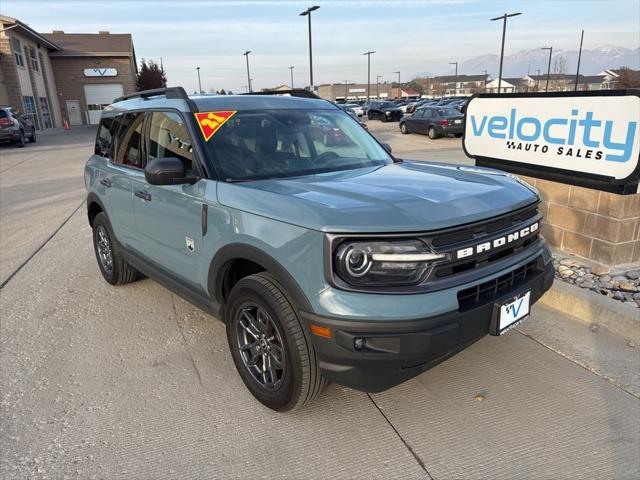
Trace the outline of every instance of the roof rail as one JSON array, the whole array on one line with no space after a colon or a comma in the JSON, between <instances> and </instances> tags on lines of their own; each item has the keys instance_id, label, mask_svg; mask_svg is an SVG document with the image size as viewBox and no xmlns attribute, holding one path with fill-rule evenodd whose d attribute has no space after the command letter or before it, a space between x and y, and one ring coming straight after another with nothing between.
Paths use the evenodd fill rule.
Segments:
<instances>
[{"instance_id":1,"label":"roof rail","mask_svg":"<svg viewBox=\"0 0 640 480\"><path fill-rule=\"evenodd\" d=\"M288 90L268 90L256 92L245 93L241 95L288 95L296 97L316 99L322 99L312 92L304 89L290 89Z\"/></svg>"},{"instance_id":2,"label":"roof rail","mask_svg":"<svg viewBox=\"0 0 640 480\"><path fill-rule=\"evenodd\" d=\"M130 99L137 98L148 99L149 97L160 96L164 96L168 99L180 99L185 100L193 112L197 112L198 108L193 100L189 98L187 93L183 87L177 86L179 87L169 87L145 90L122 96L115 99L114 103Z\"/></svg>"}]
</instances>

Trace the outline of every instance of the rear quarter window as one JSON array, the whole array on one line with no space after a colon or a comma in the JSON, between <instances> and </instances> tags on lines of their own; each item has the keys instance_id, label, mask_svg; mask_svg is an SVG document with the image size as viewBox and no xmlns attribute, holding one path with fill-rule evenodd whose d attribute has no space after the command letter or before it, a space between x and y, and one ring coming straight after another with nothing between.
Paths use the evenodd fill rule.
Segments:
<instances>
[{"instance_id":1,"label":"rear quarter window","mask_svg":"<svg viewBox=\"0 0 640 480\"><path fill-rule=\"evenodd\" d=\"M114 144L113 144L119 123L120 116L114 117L102 118L98 130L95 147L95 154L106 158L113 159Z\"/></svg>"}]
</instances>

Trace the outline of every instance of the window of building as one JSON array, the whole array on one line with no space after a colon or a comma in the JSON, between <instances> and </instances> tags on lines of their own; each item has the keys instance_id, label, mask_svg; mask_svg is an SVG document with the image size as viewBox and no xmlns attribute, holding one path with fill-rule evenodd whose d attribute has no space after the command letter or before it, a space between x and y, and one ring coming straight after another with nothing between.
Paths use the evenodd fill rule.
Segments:
<instances>
[{"instance_id":1,"label":"window of building","mask_svg":"<svg viewBox=\"0 0 640 480\"><path fill-rule=\"evenodd\" d=\"M138 169L144 168L144 163L142 153L142 137L143 125L145 116L144 113L127 113L122 116L121 121L121 126L117 136L117 154L115 162L119 164Z\"/></svg>"},{"instance_id":2,"label":"window of building","mask_svg":"<svg viewBox=\"0 0 640 480\"><path fill-rule=\"evenodd\" d=\"M37 56L36 49L32 47L28 47L31 65L32 69L37 72L39 71L39 64Z\"/></svg>"},{"instance_id":3,"label":"window of building","mask_svg":"<svg viewBox=\"0 0 640 480\"><path fill-rule=\"evenodd\" d=\"M153 112L151 118L151 123L149 133L148 160L163 157L174 157L181 160L185 168L185 172L187 176L192 175L193 163L193 149L192 140L183 119L179 114L172 112Z\"/></svg>"},{"instance_id":4,"label":"window of building","mask_svg":"<svg viewBox=\"0 0 640 480\"><path fill-rule=\"evenodd\" d=\"M44 128L52 128L53 126L51 114L49 108L48 101L46 97L39 97L40 108L42 117L43 124Z\"/></svg>"},{"instance_id":5,"label":"window of building","mask_svg":"<svg viewBox=\"0 0 640 480\"><path fill-rule=\"evenodd\" d=\"M20 40L16 38L12 38L11 41L15 59L16 64L21 67L25 67L25 63L23 54L22 50L22 46Z\"/></svg>"},{"instance_id":6,"label":"window of building","mask_svg":"<svg viewBox=\"0 0 640 480\"><path fill-rule=\"evenodd\" d=\"M30 118L36 127L36 129L41 130L39 119L37 113L36 105L35 100L33 96L23 96L23 100L25 107L25 115Z\"/></svg>"}]
</instances>

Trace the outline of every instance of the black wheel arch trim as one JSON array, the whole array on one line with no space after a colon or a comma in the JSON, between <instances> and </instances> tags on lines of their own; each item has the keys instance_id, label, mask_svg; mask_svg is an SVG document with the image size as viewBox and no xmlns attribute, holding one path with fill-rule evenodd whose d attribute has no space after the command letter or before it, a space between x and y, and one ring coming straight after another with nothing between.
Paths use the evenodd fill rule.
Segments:
<instances>
[{"instance_id":1,"label":"black wheel arch trim","mask_svg":"<svg viewBox=\"0 0 640 480\"><path fill-rule=\"evenodd\" d=\"M294 301L298 309L313 312L310 302L300 286L287 270L276 260L271 256L258 248L251 245L239 243L233 243L225 246L218 251L210 264L208 276L208 291L212 299L216 300L224 309L225 303L222 290L222 282L232 261L237 260L247 260L262 266L265 270L269 272L282 284Z\"/></svg>"},{"instance_id":2,"label":"black wheel arch trim","mask_svg":"<svg viewBox=\"0 0 640 480\"><path fill-rule=\"evenodd\" d=\"M90 216L91 210L91 204L97 204L110 222L109 216L102 202L97 194L93 192L89 192L87 196L86 201L87 213L87 217L90 225L92 224Z\"/></svg>"}]
</instances>

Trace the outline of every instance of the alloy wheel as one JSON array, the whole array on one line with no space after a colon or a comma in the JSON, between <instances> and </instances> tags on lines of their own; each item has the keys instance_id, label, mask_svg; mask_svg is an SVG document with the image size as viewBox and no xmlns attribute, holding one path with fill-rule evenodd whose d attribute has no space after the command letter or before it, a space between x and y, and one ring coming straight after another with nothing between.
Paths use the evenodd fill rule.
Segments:
<instances>
[{"instance_id":1,"label":"alloy wheel","mask_svg":"<svg viewBox=\"0 0 640 480\"><path fill-rule=\"evenodd\" d=\"M286 369L286 362L284 346L281 333L269 314L260 306L253 304L245 304L239 310L235 320L237 324L236 335L240 356L245 367L259 385L268 390L275 390L282 384Z\"/></svg>"},{"instance_id":2,"label":"alloy wheel","mask_svg":"<svg viewBox=\"0 0 640 480\"><path fill-rule=\"evenodd\" d=\"M101 225L98 225L96 233L97 237L96 242L99 257L102 268L109 275L111 275L113 271L113 258L110 240L105 228Z\"/></svg>"}]
</instances>

